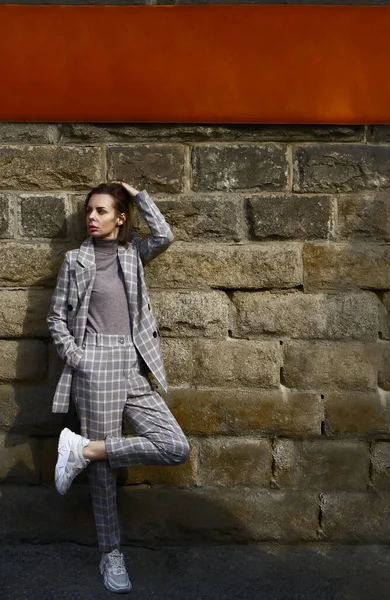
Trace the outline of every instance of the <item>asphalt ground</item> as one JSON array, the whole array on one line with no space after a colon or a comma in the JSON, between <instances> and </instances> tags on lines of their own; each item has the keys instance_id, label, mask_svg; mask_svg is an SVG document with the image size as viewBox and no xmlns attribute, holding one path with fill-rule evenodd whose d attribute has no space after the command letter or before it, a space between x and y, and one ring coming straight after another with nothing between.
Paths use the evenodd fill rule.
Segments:
<instances>
[{"instance_id":1,"label":"asphalt ground","mask_svg":"<svg viewBox=\"0 0 390 600\"><path fill-rule=\"evenodd\" d=\"M96 548L69 543L43 544L0 545L0 600L104 600L120 596L137 600L390 600L390 545L281 545L250 545L142 547L123 547L133 587L129 594L119 596L104 589L98 569L99 554Z\"/></svg>"}]
</instances>

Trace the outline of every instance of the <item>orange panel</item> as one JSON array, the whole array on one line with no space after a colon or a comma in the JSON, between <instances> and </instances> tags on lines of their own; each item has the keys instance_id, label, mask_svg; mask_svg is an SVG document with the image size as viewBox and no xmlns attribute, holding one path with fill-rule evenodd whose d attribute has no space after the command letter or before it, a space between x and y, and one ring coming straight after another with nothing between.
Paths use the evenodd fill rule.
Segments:
<instances>
[{"instance_id":1,"label":"orange panel","mask_svg":"<svg viewBox=\"0 0 390 600\"><path fill-rule=\"evenodd\" d=\"M248 5L188 6L4 6L0 7L0 121L104 121L214 123L390 123L390 78L387 73L390 57L390 7L334 6L252 6Z\"/></svg>"}]
</instances>

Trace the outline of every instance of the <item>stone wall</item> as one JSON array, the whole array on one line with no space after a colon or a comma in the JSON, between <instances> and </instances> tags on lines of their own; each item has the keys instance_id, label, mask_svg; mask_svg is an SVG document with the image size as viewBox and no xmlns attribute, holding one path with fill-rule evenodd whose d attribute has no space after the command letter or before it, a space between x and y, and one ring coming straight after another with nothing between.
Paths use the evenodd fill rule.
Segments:
<instances>
[{"instance_id":1,"label":"stone wall","mask_svg":"<svg viewBox=\"0 0 390 600\"><path fill-rule=\"evenodd\" d=\"M177 241L164 256L148 265L147 278L158 322L170 384L167 400L191 441L191 458L179 467L135 467L119 472L119 499L126 541L136 542L255 541L388 541L390 530L390 325L387 311L390 306L390 127L184 126L147 125L1 124L0 129L0 352L0 484L1 537L16 539L95 541L88 492L83 476L64 499L55 493L52 482L61 415L51 415L51 399L61 366L49 338L45 318L55 279L64 251L77 246L85 235L80 209L87 189L105 179L121 178L150 192L172 226ZM75 422L71 414L64 422Z\"/></svg>"}]
</instances>

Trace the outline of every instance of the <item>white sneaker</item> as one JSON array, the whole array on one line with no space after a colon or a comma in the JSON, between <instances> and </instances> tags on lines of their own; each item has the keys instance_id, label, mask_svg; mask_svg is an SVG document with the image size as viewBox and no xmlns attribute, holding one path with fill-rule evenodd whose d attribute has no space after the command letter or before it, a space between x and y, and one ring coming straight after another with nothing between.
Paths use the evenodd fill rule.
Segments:
<instances>
[{"instance_id":1,"label":"white sneaker","mask_svg":"<svg viewBox=\"0 0 390 600\"><path fill-rule=\"evenodd\" d=\"M117 549L116 549L109 553L102 553L102 555L99 567L100 572L103 577L105 587L113 592L122 593L130 592L132 586L126 569L124 555Z\"/></svg>"},{"instance_id":2,"label":"white sneaker","mask_svg":"<svg viewBox=\"0 0 390 600\"><path fill-rule=\"evenodd\" d=\"M88 465L90 461L84 458L82 454L83 448L89 444L89 440L65 428L61 432L58 445L58 457L55 469L55 483L57 491L63 495L68 491L72 482L78 473L79 473Z\"/></svg>"}]
</instances>

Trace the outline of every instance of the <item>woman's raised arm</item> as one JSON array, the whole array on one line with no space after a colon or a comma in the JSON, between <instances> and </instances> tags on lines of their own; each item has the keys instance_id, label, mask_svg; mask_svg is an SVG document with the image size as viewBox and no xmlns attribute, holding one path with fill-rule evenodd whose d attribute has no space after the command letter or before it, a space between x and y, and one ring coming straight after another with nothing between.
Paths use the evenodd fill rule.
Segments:
<instances>
[{"instance_id":1,"label":"woman's raised arm","mask_svg":"<svg viewBox=\"0 0 390 600\"><path fill-rule=\"evenodd\" d=\"M134 241L138 247L142 262L145 264L155 258L166 250L174 240L174 236L167 222L157 206L144 189L141 193L133 187L123 182L120 182L132 197L134 202L138 209L141 216L147 223L151 233L143 239L139 236L134 236Z\"/></svg>"}]
</instances>

